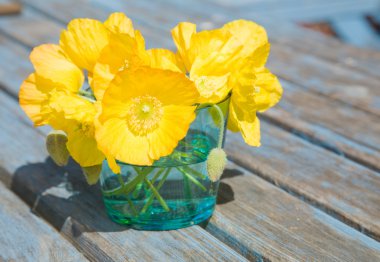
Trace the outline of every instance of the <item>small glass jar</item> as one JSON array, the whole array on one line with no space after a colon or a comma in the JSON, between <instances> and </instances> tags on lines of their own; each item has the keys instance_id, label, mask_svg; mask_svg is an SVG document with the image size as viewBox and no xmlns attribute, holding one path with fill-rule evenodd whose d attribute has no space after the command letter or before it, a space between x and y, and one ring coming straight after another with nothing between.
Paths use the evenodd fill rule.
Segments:
<instances>
[{"instance_id":1,"label":"small glass jar","mask_svg":"<svg viewBox=\"0 0 380 262\"><path fill-rule=\"evenodd\" d=\"M185 138L180 141L173 153L154 162L153 166L138 166L117 162L121 168L121 174L114 174L105 160L100 177L100 181L104 203L109 217L117 223L128 225L135 229L150 230L167 230L181 228L201 223L211 217L215 206L219 182L210 180L207 171L206 161L211 149L223 145L230 98L229 97L218 104L207 106L197 109L196 118L191 125Z\"/></svg>"}]
</instances>

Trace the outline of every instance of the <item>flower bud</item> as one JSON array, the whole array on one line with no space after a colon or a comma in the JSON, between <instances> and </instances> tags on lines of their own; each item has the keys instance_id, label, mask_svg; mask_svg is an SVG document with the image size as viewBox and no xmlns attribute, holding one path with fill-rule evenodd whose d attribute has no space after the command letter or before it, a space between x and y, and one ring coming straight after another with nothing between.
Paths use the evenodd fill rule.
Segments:
<instances>
[{"instance_id":1,"label":"flower bud","mask_svg":"<svg viewBox=\"0 0 380 262\"><path fill-rule=\"evenodd\" d=\"M46 147L49 154L53 161L59 166L63 166L67 165L68 161L70 155L67 149L66 144L68 140L66 135L63 131L59 130L52 130L48 135L46 139Z\"/></svg>"},{"instance_id":2,"label":"flower bud","mask_svg":"<svg viewBox=\"0 0 380 262\"><path fill-rule=\"evenodd\" d=\"M225 168L227 160L227 158L226 154L224 150L220 148L213 148L209 154L207 161L207 167L208 175L211 181L216 182L221 176Z\"/></svg>"}]
</instances>

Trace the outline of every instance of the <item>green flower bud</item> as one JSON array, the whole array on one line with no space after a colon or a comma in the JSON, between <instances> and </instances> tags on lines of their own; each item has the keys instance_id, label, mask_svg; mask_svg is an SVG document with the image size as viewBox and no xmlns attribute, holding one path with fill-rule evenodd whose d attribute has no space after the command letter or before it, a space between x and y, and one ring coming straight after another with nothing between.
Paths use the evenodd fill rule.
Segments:
<instances>
[{"instance_id":1,"label":"green flower bud","mask_svg":"<svg viewBox=\"0 0 380 262\"><path fill-rule=\"evenodd\" d=\"M46 147L49 154L53 161L59 166L63 166L67 165L68 161L70 155L67 149L66 144L68 140L66 134L62 131L58 130L54 130L49 133L46 139Z\"/></svg>"},{"instance_id":2,"label":"green flower bud","mask_svg":"<svg viewBox=\"0 0 380 262\"><path fill-rule=\"evenodd\" d=\"M215 148L210 151L206 164L207 164L207 167L208 175L211 181L216 182L221 176L225 168L227 161L227 156L224 150L220 148Z\"/></svg>"},{"instance_id":3,"label":"green flower bud","mask_svg":"<svg viewBox=\"0 0 380 262\"><path fill-rule=\"evenodd\" d=\"M93 166L86 167L82 167L82 170L87 182L89 185L93 185L96 184L99 178L102 168L102 164Z\"/></svg>"}]
</instances>

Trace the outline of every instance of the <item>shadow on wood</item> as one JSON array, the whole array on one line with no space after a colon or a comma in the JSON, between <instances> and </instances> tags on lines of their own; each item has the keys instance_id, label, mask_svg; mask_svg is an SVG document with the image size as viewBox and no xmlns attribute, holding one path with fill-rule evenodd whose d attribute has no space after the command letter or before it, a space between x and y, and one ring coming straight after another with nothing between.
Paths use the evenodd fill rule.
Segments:
<instances>
[{"instance_id":1,"label":"shadow on wood","mask_svg":"<svg viewBox=\"0 0 380 262\"><path fill-rule=\"evenodd\" d=\"M49 221L60 231L63 226L68 217L85 227L83 232L111 232L126 231L128 227L118 225L107 218L103 203L101 197L99 185L89 186L82 175L80 167L75 163L72 160L67 167L57 167L49 157L44 163L35 163L22 166L16 170L11 186L12 190L22 197L29 205L33 207L32 209Z\"/></svg>"}]
</instances>

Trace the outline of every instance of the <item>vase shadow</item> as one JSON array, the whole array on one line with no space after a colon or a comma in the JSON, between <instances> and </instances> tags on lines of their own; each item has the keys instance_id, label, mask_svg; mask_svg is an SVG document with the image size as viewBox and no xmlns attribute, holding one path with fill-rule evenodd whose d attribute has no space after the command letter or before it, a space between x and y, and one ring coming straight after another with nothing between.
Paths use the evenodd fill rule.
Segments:
<instances>
[{"instance_id":1,"label":"vase shadow","mask_svg":"<svg viewBox=\"0 0 380 262\"><path fill-rule=\"evenodd\" d=\"M78 224L82 231L89 232L115 232L128 230L129 227L119 225L111 221L107 216L102 199L99 185L89 186L81 172L80 168L74 161L70 161L66 167L59 167L53 163L52 159L48 158L42 163L35 163L22 166L17 169L14 174L10 188L32 207L32 211L41 215L60 231L69 217L72 224L72 233L79 232L74 228Z\"/></svg>"},{"instance_id":2,"label":"vase shadow","mask_svg":"<svg viewBox=\"0 0 380 262\"><path fill-rule=\"evenodd\" d=\"M48 157L45 162L28 164L20 167L14 173L11 184L11 189L32 207L32 211L38 213L53 225L58 231L68 224L64 224L71 220L72 233L76 236L82 232L116 232L128 230L130 227L117 224L110 220L107 215L102 199L101 192L99 184L93 186L89 186L86 181L78 164L71 160L66 167L59 167ZM226 169L222 175L217 198L217 204L219 205L228 203L234 200L234 193L232 187L223 181L223 180L244 174L237 169ZM207 226L208 221L201 223L202 228Z\"/></svg>"}]
</instances>

